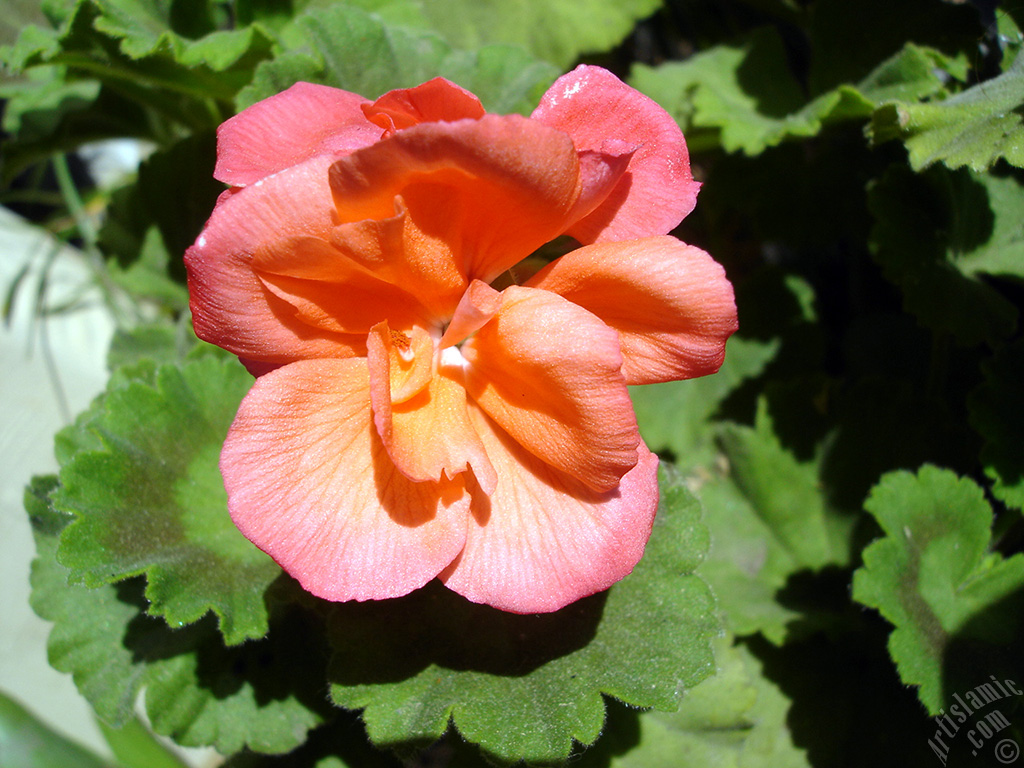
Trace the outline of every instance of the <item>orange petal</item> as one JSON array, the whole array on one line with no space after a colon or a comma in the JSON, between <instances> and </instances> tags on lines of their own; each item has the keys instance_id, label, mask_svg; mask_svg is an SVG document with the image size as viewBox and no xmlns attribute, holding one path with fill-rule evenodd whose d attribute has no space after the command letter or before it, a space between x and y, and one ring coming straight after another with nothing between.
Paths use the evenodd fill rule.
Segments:
<instances>
[{"instance_id":1,"label":"orange petal","mask_svg":"<svg viewBox=\"0 0 1024 768\"><path fill-rule=\"evenodd\" d=\"M639 439L635 418L622 374L618 335L591 313L548 291L512 286L502 293L503 300L500 312L462 346L468 392L481 408L524 447L554 467L578 479L599 492L614 488L624 474L636 464Z\"/></svg>"},{"instance_id":2,"label":"orange petal","mask_svg":"<svg viewBox=\"0 0 1024 768\"><path fill-rule=\"evenodd\" d=\"M460 480L413 484L392 465L371 421L368 371L364 359L299 361L261 376L243 401L223 447L221 463L232 518L243 533L315 595L332 601L380 599L403 595L427 583L452 561L464 545L469 499Z\"/></svg>"},{"instance_id":3,"label":"orange petal","mask_svg":"<svg viewBox=\"0 0 1024 768\"><path fill-rule=\"evenodd\" d=\"M628 384L644 384L697 377L716 372L721 365L727 339L738 327L733 290L723 268L704 251L667 236L616 243L593 244L569 253L543 268L527 284L556 293L592 312L619 332L623 358L622 370Z\"/></svg>"},{"instance_id":4,"label":"orange petal","mask_svg":"<svg viewBox=\"0 0 1024 768\"><path fill-rule=\"evenodd\" d=\"M474 280L469 286L459 303L453 316L439 344L441 348L449 347L460 343L492 319L500 309L502 301L501 294L490 286L478 280Z\"/></svg>"},{"instance_id":5,"label":"orange petal","mask_svg":"<svg viewBox=\"0 0 1024 768\"><path fill-rule=\"evenodd\" d=\"M368 360L371 372L371 393L375 411L394 403L403 403L422 391L428 385L433 374L434 343L429 334L421 328L415 326L409 333L392 330L386 321L372 327L367 340Z\"/></svg>"},{"instance_id":6,"label":"orange petal","mask_svg":"<svg viewBox=\"0 0 1024 768\"><path fill-rule=\"evenodd\" d=\"M488 282L562 232L579 193L579 163L571 140L561 132L522 117L488 115L478 120L417 124L340 160L331 168L330 180L339 217L343 222L389 218L395 214L395 198L400 195L423 240L439 242L449 249L454 266L467 278ZM422 249L421 254L434 257L439 250Z\"/></svg>"},{"instance_id":7,"label":"orange petal","mask_svg":"<svg viewBox=\"0 0 1024 768\"><path fill-rule=\"evenodd\" d=\"M331 233L331 244L376 277L416 293L418 301L429 313L432 320L438 324L448 320L466 288L467 281L457 265L450 246L438 239L425 236L412 220L402 198L398 197L393 202L393 215L385 218L364 220L337 226Z\"/></svg>"},{"instance_id":8,"label":"orange petal","mask_svg":"<svg viewBox=\"0 0 1024 768\"><path fill-rule=\"evenodd\" d=\"M253 259L252 267L270 292L293 306L298 317L315 327L340 333L365 334L375 325L386 319L403 328L425 320L431 315L411 295L397 286L379 279L349 258L340 250L324 240L305 235L274 240L259 247Z\"/></svg>"},{"instance_id":9,"label":"orange petal","mask_svg":"<svg viewBox=\"0 0 1024 768\"><path fill-rule=\"evenodd\" d=\"M282 364L303 358L352 356L364 347L365 336L345 337L326 329L314 327L297 316L292 305L269 292L252 268L253 255L268 243L292 236L327 238L334 226L334 209L327 181L330 158L322 156L283 171L243 189L222 195L201 234L186 253L191 310L197 335L254 363Z\"/></svg>"},{"instance_id":10,"label":"orange petal","mask_svg":"<svg viewBox=\"0 0 1024 768\"><path fill-rule=\"evenodd\" d=\"M463 119L478 119L484 115L485 111L478 98L470 92L443 78L438 77L413 88L393 90L383 95L372 104L365 104L362 109L368 120L387 130L384 136L422 122L453 121Z\"/></svg>"},{"instance_id":11,"label":"orange petal","mask_svg":"<svg viewBox=\"0 0 1024 768\"><path fill-rule=\"evenodd\" d=\"M438 481L472 469L484 491L494 488L496 477L479 437L468 420L465 388L445 371L433 372L434 342L424 330L415 327L409 334L391 330L385 322L371 330L367 341L371 397L375 425L391 460L405 476L414 481Z\"/></svg>"},{"instance_id":12,"label":"orange petal","mask_svg":"<svg viewBox=\"0 0 1024 768\"><path fill-rule=\"evenodd\" d=\"M337 157L373 143L380 138L380 129L366 118L361 107L370 103L364 97L337 88L307 83L297 83L286 90L252 105L223 123L217 130L218 142L217 162L214 175L219 180L235 186L245 186L320 154Z\"/></svg>"},{"instance_id":13,"label":"orange petal","mask_svg":"<svg viewBox=\"0 0 1024 768\"><path fill-rule=\"evenodd\" d=\"M517 613L549 612L605 589L629 574L644 552L658 505L657 458L641 443L635 452L635 464L614 490L599 494L534 457L474 408L474 421L497 471L499 482L490 497L476 496L464 552L441 576L447 586L472 601Z\"/></svg>"}]
</instances>

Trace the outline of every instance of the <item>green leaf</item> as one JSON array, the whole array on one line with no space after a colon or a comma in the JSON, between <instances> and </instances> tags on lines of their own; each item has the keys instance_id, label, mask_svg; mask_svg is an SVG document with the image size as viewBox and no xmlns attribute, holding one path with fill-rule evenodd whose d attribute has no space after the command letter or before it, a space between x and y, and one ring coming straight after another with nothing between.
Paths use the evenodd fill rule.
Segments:
<instances>
[{"instance_id":1,"label":"green leaf","mask_svg":"<svg viewBox=\"0 0 1024 768\"><path fill-rule=\"evenodd\" d=\"M879 610L895 627L889 639L889 651L905 684L919 686L918 695L930 713L936 714L962 685L971 687L1005 671L1018 670L1021 622L1020 591L1024 585L1024 554L1005 559L989 552L992 512L981 489L969 479L961 479L949 471L926 465L915 475L903 471L886 474L873 491L865 506L887 534L863 550L863 566L854 573L853 597L861 603Z\"/></svg>"},{"instance_id":2,"label":"green leaf","mask_svg":"<svg viewBox=\"0 0 1024 768\"><path fill-rule=\"evenodd\" d=\"M42 65L60 65L68 76L98 81L132 109L143 112L143 119L134 121L134 130L120 135L144 136L160 143L170 143L185 131L214 128L226 115L226 104L250 79L258 62L270 57L273 40L258 25L227 31L207 31L202 23L196 28L194 10L176 13L188 3L168 3L155 0L78 0L63 17L57 37L36 31L24 33L28 41L5 53L5 58L21 70ZM110 112L108 123L123 114L125 109ZM174 31L176 26L195 38Z\"/></svg>"},{"instance_id":3,"label":"green leaf","mask_svg":"<svg viewBox=\"0 0 1024 768\"><path fill-rule=\"evenodd\" d=\"M542 3L531 0L400 0L396 3L385 0L362 0L357 4L368 10L375 10L407 25L411 20L440 34L454 47L472 50L495 43L519 46L562 69L570 67L582 54L605 52L615 47L632 31L638 21L654 13L660 5L660 0L548 0Z\"/></svg>"},{"instance_id":4,"label":"green leaf","mask_svg":"<svg viewBox=\"0 0 1024 768\"><path fill-rule=\"evenodd\" d=\"M915 99L942 91L942 82L934 73L934 54L910 44L877 67L859 85L842 85L806 102L804 90L791 71L781 37L774 28L759 28L740 43L717 45L682 62L671 62L654 68L637 64L629 82L664 106L682 126L689 142L698 150L710 142L720 143L727 152L741 151L752 156L787 139L815 136L825 123L870 117L876 100L898 94Z\"/></svg>"},{"instance_id":5,"label":"green leaf","mask_svg":"<svg viewBox=\"0 0 1024 768\"><path fill-rule=\"evenodd\" d=\"M298 17L282 35L290 43L286 51L257 68L252 84L239 94L238 105L240 109L278 92L301 80L339 87L373 99L391 89L414 86L440 74L477 93L488 110L504 113L531 111L541 95L558 74L558 70L517 48L495 45L472 52L454 50L440 37L432 32L388 25L379 18L343 4L335 4L320 8L315 7Z\"/></svg>"},{"instance_id":6,"label":"green leaf","mask_svg":"<svg viewBox=\"0 0 1024 768\"><path fill-rule=\"evenodd\" d=\"M973 277L978 272L995 271L1020 275L1020 257L1024 231L1020 220L1024 209L1024 190L1016 181L975 175L965 170L953 172L939 166L919 175L895 164L869 192L869 206L875 218L871 246L885 276L903 290L904 308L928 328L951 334L962 345L993 344L1010 335L1016 326L1018 310L992 286Z\"/></svg>"},{"instance_id":7,"label":"green leaf","mask_svg":"<svg viewBox=\"0 0 1024 768\"><path fill-rule=\"evenodd\" d=\"M1024 53L1020 53L1008 71L995 78L978 84L942 101L920 104L898 101L882 105L873 115L869 132L875 144L899 138L906 144L912 167L918 171L939 161L954 169L966 166L976 171L985 171L1001 158L1018 167L1024 167L1024 121L1021 111L1024 106Z\"/></svg>"},{"instance_id":8,"label":"green leaf","mask_svg":"<svg viewBox=\"0 0 1024 768\"><path fill-rule=\"evenodd\" d=\"M89 142L119 137L148 138L145 112L140 106L94 81L89 80L64 82L61 67L41 66L31 70L23 80L0 86L0 97L8 99L4 127L14 135L5 144L1 181L8 182L32 164L49 161L51 154L69 152Z\"/></svg>"},{"instance_id":9,"label":"green leaf","mask_svg":"<svg viewBox=\"0 0 1024 768\"><path fill-rule=\"evenodd\" d=\"M610 768L677 768L681 766L700 766L704 768L807 768L810 764L803 750L794 745L786 723L790 703L774 683L765 678L760 661L742 645L733 645L731 637L716 640L716 675L703 681L688 693L675 713L649 711L638 715L622 708L611 708L603 739L573 764L583 768L600 766Z\"/></svg>"},{"instance_id":10,"label":"green leaf","mask_svg":"<svg viewBox=\"0 0 1024 768\"><path fill-rule=\"evenodd\" d=\"M953 189L951 204L954 216L946 230L950 243L949 250L953 265L964 275L976 277L980 274L996 276L1009 276L1024 279L1024 185L1013 176L1000 177L990 174L976 174L963 171L952 175Z\"/></svg>"},{"instance_id":11,"label":"green leaf","mask_svg":"<svg viewBox=\"0 0 1024 768\"><path fill-rule=\"evenodd\" d=\"M139 59L156 55L168 55L186 68L208 67L215 72L227 71L259 48L268 54L270 39L257 27L245 27L229 31L219 31L214 28L213 20L208 17L212 4L201 2L162 2L158 0L90 0L97 11L94 26L96 31L120 42L119 49L130 59ZM90 1L84 0L78 7Z\"/></svg>"},{"instance_id":12,"label":"green leaf","mask_svg":"<svg viewBox=\"0 0 1024 768\"><path fill-rule=\"evenodd\" d=\"M662 503L646 553L634 573L604 593L580 601L554 614L520 616L469 603L436 583L400 600L338 605L331 621L331 639L337 650L331 667L332 698L344 708L362 708L370 739L382 746L439 739L451 722L461 735L500 761L557 761L568 757L574 741L588 745L599 736L604 718L603 694L636 706L675 710L683 693L709 674L711 665L710 638L718 632L713 600L707 586L692 573L707 546L706 532L699 522L699 505L671 474L662 476Z\"/></svg>"},{"instance_id":13,"label":"green leaf","mask_svg":"<svg viewBox=\"0 0 1024 768\"><path fill-rule=\"evenodd\" d=\"M119 728L112 728L100 720L98 724L105 739L122 768L189 768L186 764L158 740L154 736L138 718L133 718Z\"/></svg>"},{"instance_id":14,"label":"green leaf","mask_svg":"<svg viewBox=\"0 0 1024 768\"><path fill-rule=\"evenodd\" d=\"M843 554L833 549L815 464L800 462L778 442L763 402L754 428L738 425L727 425L722 432L723 451L729 462L731 477L776 539L796 562L812 569L843 560Z\"/></svg>"},{"instance_id":15,"label":"green leaf","mask_svg":"<svg viewBox=\"0 0 1024 768\"><path fill-rule=\"evenodd\" d=\"M968 403L970 410L970 421L975 430L986 439L981 455L987 474L993 481L992 493L1008 505L1024 510L1024 398L1019 387L1024 379L1024 340L1019 340L998 351L993 358L982 366L986 380L970 396Z\"/></svg>"},{"instance_id":16,"label":"green leaf","mask_svg":"<svg viewBox=\"0 0 1024 768\"><path fill-rule=\"evenodd\" d=\"M303 611L279 605L271 619L269 638L226 648L212 616L182 629L171 629L164 620L147 615L143 581L137 578L95 588L69 583L70 572L56 561L58 539L71 518L51 505L50 496L60 488L55 477L34 479L25 496L38 552L31 571L32 608L43 618L54 623L47 645L49 661L58 670L72 674L79 690L105 722L116 728L133 718L138 695L144 688L146 709L153 729L187 746L214 746L225 755L246 747L263 752L286 752L304 741L306 731L321 722L325 714L322 690L325 656L314 624Z\"/></svg>"},{"instance_id":17,"label":"green leaf","mask_svg":"<svg viewBox=\"0 0 1024 768\"><path fill-rule=\"evenodd\" d=\"M199 355L203 353L220 353L226 357L228 353L198 340L189 321L180 321L176 324L158 323L140 325L128 330L119 329L115 331L108 353L107 362L107 370L114 371L121 367L143 362L170 363L181 363L191 355Z\"/></svg>"},{"instance_id":18,"label":"green leaf","mask_svg":"<svg viewBox=\"0 0 1024 768\"><path fill-rule=\"evenodd\" d=\"M73 582L95 587L145 573L150 615L164 617L173 627L197 621L209 610L215 612L228 645L263 636L268 629L264 593L281 569L243 537L227 515L226 498L217 464L220 449L238 403L251 385L251 378L238 363L210 357L155 370L152 381L133 381L108 391L97 416L83 427L100 438L103 448L82 450L65 458L60 475L62 488L53 495L57 508L76 517L61 536L58 558L70 570Z\"/></svg>"},{"instance_id":19,"label":"green leaf","mask_svg":"<svg viewBox=\"0 0 1024 768\"><path fill-rule=\"evenodd\" d=\"M691 380L632 387L630 391L642 436L651 450L658 452L671 451L678 465L685 469L713 463L716 451L714 447L715 426L713 418L722 402L743 382L760 374L779 349L777 341L763 342L735 336L728 341L725 360L721 369L715 374Z\"/></svg>"},{"instance_id":20,"label":"green leaf","mask_svg":"<svg viewBox=\"0 0 1024 768\"><path fill-rule=\"evenodd\" d=\"M3 116L3 127L5 131L19 136L21 141L31 141L46 137L55 132L63 119L70 113L81 111L93 102L99 94L99 83L92 81L65 81L58 67L40 67L30 71L22 80L4 84L0 92L7 100Z\"/></svg>"},{"instance_id":21,"label":"green leaf","mask_svg":"<svg viewBox=\"0 0 1024 768\"><path fill-rule=\"evenodd\" d=\"M63 737L13 699L0 692L0 764L6 768L111 768L109 763L75 743Z\"/></svg>"},{"instance_id":22,"label":"green leaf","mask_svg":"<svg viewBox=\"0 0 1024 768\"><path fill-rule=\"evenodd\" d=\"M264 755L248 752L236 754L224 762L222 768L408 768L434 765L427 753L415 761L402 761L391 754L374 748L367 738L365 730L358 714L338 710L339 714L332 721L310 733L308 739L298 748L284 756ZM439 756L436 762L449 768L456 768L458 762L445 760L451 753L451 745L438 743Z\"/></svg>"},{"instance_id":23,"label":"green leaf","mask_svg":"<svg viewBox=\"0 0 1024 768\"><path fill-rule=\"evenodd\" d=\"M851 520L832 511L821 485L819 461L800 461L780 443L767 412L767 402L760 401L755 427L727 424L720 431L724 466L729 468L728 476L707 471L694 477L695 491L706 508L712 548L698 571L714 588L729 630L742 636L760 632L773 642L782 643L799 612L778 602L778 594L795 574L848 563Z\"/></svg>"}]
</instances>

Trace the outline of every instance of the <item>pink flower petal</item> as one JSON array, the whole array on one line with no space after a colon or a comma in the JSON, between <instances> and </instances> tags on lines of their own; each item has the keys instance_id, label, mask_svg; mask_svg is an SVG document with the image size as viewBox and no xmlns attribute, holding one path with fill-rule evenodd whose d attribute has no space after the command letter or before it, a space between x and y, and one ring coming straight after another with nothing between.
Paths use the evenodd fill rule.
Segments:
<instances>
[{"instance_id":1,"label":"pink flower petal","mask_svg":"<svg viewBox=\"0 0 1024 768\"><path fill-rule=\"evenodd\" d=\"M381 137L381 129L366 119L361 108L368 100L358 95L337 88L300 82L282 92L254 104L223 123L218 129L218 155L214 177L233 186L247 186L269 175L302 162L321 153L337 157L373 143Z\"/></svg>"},{"instance_id":2,"label":"pink flower petal","mask_svg":"<svg viewBox=\"0 0 1024 768\"><path fill-rule=\"evenodd\" d=\"M326 176L332 158L320 156L244 188L222 196L203 231L185 255L194 328L199 337L223 347L256 365L285 363L304 358L349 356L365 352L365 335L349 337L313 326L298 317L292 305L268 291L252 267L254 255L268 243L296 236L327 239L335 225L333 204Z\"/></svg>"},{"instance_id":3,"label":"pink flower petal","mask_svg":"<svg viewBox=\"0 0 1024 768\"><path fill-rule=\"evenodd\" d=\"M699 184L692 179L687 148L681 131L669 114L656 103L602 68L583 65L557 80L542 98L532 118L569 134L579 152L592 151L620 154L626 145L635 148L626 173L596 209L569 229L567 233L584 243L610 241L665 234L675 227L694 207ZM595 183L594 177L584 177L582 197L588 197L587 188Z\"/></svg>"},{"instance_id":4,"label":"pink flower petal","mask_svg":"<svg viewBox=\"0 0 1024 768\"><path fill-rule=\"evenodd\" d=\"M498 486L489 497L476 493L464 553L440 576L447 586L472 601L517 613L549 612L605 589L629 574L644 552L658 505L657 458L640 443L635 464L615 490L600 494L559 472L524 449L485 416L474 411L476 425L497 472Z\"/></svg>"},{"instance_id":5,"label":"pink flower petal","mask_svg":"<svg viewBox=\"0 0 1024 768\"><path fill-rule=\"evenodd\" d=\"M526 285L554 292L589 310L619 332L623 358L622 370L628 384L645 384L704 376L718 370L724 358L726 340L738 327L733 290L723 268L704 251L666 236L624 242L595 244L572 251L543 268Z\"/></svg>"},{"instance_id":6,"label":"pink flower petal","mask_svg":"<svg viewBox=\"0 0 1024 768\"><path fill-rule=\"evenodd\" d=\"M221 462L231 516L241 531L315 595L333 601L379 599L401 596L427 583L452 561L464 545L470 502L461 480L412 483L392 465L371 421L369 375L365 359L299 361L263 375L244 399L224 445Z\"/></svg>"},{"instance_id":7,"label":"pink flower petal","mask_svg":"<svg viewBox=\"0 0 1024 768\"><path fill-rule=\"evenodd\" d=\"M569 474L598 491L611 490L635 463L640 440L632 407L622 374L618 334L589 312L548 291L514 286L504 290L501 311L463 345L467 391L482 409L526 449L559 470Z\"/></svg>"}]
</instances>

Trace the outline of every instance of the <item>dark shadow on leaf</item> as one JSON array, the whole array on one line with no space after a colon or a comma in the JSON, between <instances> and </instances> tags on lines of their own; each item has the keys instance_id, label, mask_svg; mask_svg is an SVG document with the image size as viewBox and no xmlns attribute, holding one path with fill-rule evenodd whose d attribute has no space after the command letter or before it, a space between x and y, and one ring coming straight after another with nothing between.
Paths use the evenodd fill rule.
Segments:
<instances>
[{"instance_id":1,"label":"dark shadow on leaf","mask_svg":"<svg viewBox=\"0 0 1024 768\"><path fill-rule=\"evenodd\" d=\"M178 629L170 628L164 620L146 615L145 578L139 577L116 584L118 599L139 609L139 614L128 623L122 644L132 652L134 662L149 664L170 661L185 656L195 656L195 685L218 699L226 699L237 694L246 686L251 686L255 700L260 706L294 697L308 709L326 716L333 710L325 701L323 681L328 654L321 617L304 605L283 603L273 605L268 636L236 646L225 646L214 614L208 613L198 621Z\"/></svg>"},{"instance_id":2,"label":"dark shadow on leaf","mask_svg":"<svg viewBox=\"0 0 1024 768\"><path fill-rule=\"evenodd\" d=\"M335 709L335 716L328 722L310 732L308 740L291 752L284 755L266 755L245 751L236 754L223 763L223 768L313 768L331 757L340 759L346 768L410 768L420 763L408 763L372 747L368 739L361 719L357 713Z\"/></svg>"},{"instance_id":3,"label":"dark shadow on leaf","mask_svg":"<svg viewBox=\"0 0 1024 768\"><path fill-rule=\"evenodd\" d=\"M329 681L346 686L402 681L433 665L452 670L472 670L511 677L525 675L552 660L585 647L593 639L604 608L606 593L590 596L554 613L530 615L512 614L466 600L435 580L419 591L391 600L336 604L328 620L328 638L336 651L329 668Z\"/></svg>"},{"instance_id":4,"label":"dark shadow on leaf","mask_svg":"<svg viewBox=\"0 0 1024 768\"><path fill-rule=\"evenodd\" d=\"M816 768L844 768L848 766L930 766L934 758L927 746L928 722L914 692L901 683L886 651L886 643L891 627L877 616L862 612L857 631L833 635L818 633L775 647L759 635L743 641L762 662L764 674L777 685L792 702L785 721L796 745L807 750L809 762Z\"/></svg>"},{"instance_id":5,"label":"dark shadow on leaf","mask_svg":"<svg viewBox=\"0 0 1024 768\"><path fill-rule=\"evenodd\" d=\"M859 627L862 610L849 601L850 570L834 566L829 566L816 571L804 570L791 574L783 587L775 593L775 599L779 604L800 614L800 618L787 623L786 642L799 641L821 633L831 637L838 637L847 632L856 631Z\"/></svg>"},{"instance_id":6,"label":"dark shadow on leaf","mask_svg":"<svg viewBox=\"0 0 1024 768\"><path fill-rule=\"evenodd\" d=\"M587 768L610 768L614 761L626 755L641 743L640 717L644 710L632 708L614 699L606 698L606 716L600 739L592 746L579 751L570 758L570 763L580 759Z\"/></svg>"},{"instance_id":7,"label":"dark shadow on leaf","mask_svg":"<svg viewBox=\"0 0 1024 768\"><path fill-rule=\"evenodd\" d=\"M943 653L942 672L942 688L943 710L952 718L946 725L948 730L956 729L952 735L942 734L948 749L947 766L996 764L991 759L995 745L1003 738L1012 738L1024 749L1024 693L1014 693L1014 689L1024 692L1024 589L1019 589L973 615L948 640ZM984 727L998 724L998 720L986 720L987 715L997 719L996 711L1011 724L989 739L984 737ZM970 740L971 728L976 741L982 742L981 748ZM938 731L940 724L936 723L931 730ZM941 748L937 739L932 741Z\"/></svg>"},{"instance_id":8,"label":"dark shadow on leaf","mask_svg":"<svg viewBox=\"0 0 1024 768\"><path fill-rule=\"evenodd\" d=\"M790 69L785 49L779 36L762 28L752 36L747 48L747 53L737 69L737 80L744 94L755 99L757 112L762 115L773 118L783 118L800 109L804 101L803 94Z\"/></svg>"},{"instance_id":9,"label":"dark shadow on leaf","mask_svg":"<svg viewBox=\"0 0 1024 768\"><path fill-rule=\"evenodd\" d=\"M860 380L839 395L835 413L837 430L823 457L821 475L832 505L839 509L859 509L877 478L886 472L899 469L912 470L929 462L965 473L972 469L972 457L976 455L977 439L944 403L928 396L904 380L874 377Z\"/></svg>"},{"instance_id":10,"label":"dark shadow on leaf","mask_svg":"<svg viewBox=\"0 0 1024 768\"><path fill-rule=\"evenodd\" d=\"M984 363L985 381L970 393L968 401L972 427L986 439L981 456L984 463L995 470L1003 484L1009 487L1019 486L1024 475L1024 454L1019 447L1020 436L1024 431L1024 409L1020 404L1019 387L1024 374L1024 337L998 351L992 358Z\"/></svg>"}]
</instances>

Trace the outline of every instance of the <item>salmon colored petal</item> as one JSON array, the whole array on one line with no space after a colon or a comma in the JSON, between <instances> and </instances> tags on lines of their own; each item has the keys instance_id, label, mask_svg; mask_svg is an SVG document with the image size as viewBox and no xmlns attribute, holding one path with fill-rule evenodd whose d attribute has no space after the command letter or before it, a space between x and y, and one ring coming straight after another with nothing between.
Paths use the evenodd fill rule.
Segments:
<instances>
[{"instance_id":1,"label":"salmon colored petal","mask_svg":"<svg viewBox=\"0 0 1024 768\"><path fill-rule=\"evenodd\" d=\"M658 506L657 458L641 443L635 451L635 466L623 476L617 489L599 494L531 455L483 415L476 411L474 420L499 477L496 489L488 498L476 493L464 553L440 576L447 586L470 600L515 613L549 612L605 589L630 573L642 556Z\"/></svg>"},{"instance_id":2,"label":"salmon colored petal","mask_svg":"<svg viewBox=\"0 0 1024 768\"><path fill-rule=\"evenodd\" d=\"M628 384L644 384L691 378L716 372L723 362L726 341L738 326L733 290L723 268L702 250L665 236L624 242L590 245L566 254L537 273L527 284L556 293L592 312L619 332L623 358L622 370Z\"/></svg>"},{"instance_id":3,"label":"salmon colored petal","mask_svg":"<svg viewBox=\"0 0 1024 768\"><path fill-rule=\"evenodd\" d=\"M449 347L460 343L492 319L501 308L502 300L501 294L489 285L475 279L469 286L459 303L449 325L439 343L440 348Z\"/></svg>"},{"instance_id":4,"label":"salmon colored petal","mask_svg":"<svg viewBox=\"0 0 1024 768\"><path fill-rule=\"evenodd\" d=\"M401 596L427 583L452 561L464 545L469 498L460 480L413 484L392 465L371 420L368 370L364 360L302 360L262 376L244 399L224 445L221 462L231 516L241 532L272 557L314 595L333 601L379 599Z\"/></svg>"},{"instance_id":5,"label":"salmon colored petal","mask_svg":"<svg viewBox=\"0 0 1024 768\"><path fill-rule=\"evenodd\" d=\"M692 178L687 147L681 131L669 114L656 103L602 68L583 65L558 79L542 98L531 118L568 133L578 150L620 154L625 145L635 148L626 172L601 203L588 215L568 229L568 233L583 243L610 241L665 234L675 227L694 207L699 186ZM583 197L588 197L587 189L602 179L588 176L583 179Z\"/></svg>"},{"instance_id":6,"label":"salmon colored petal","mask_svg":"<svg viewBox=\"0 0 1024 768\"><path fill-rule=\"evenodd\" d=\"M322 156L279 173L253 185L222 196L200 236L185 254L193 322L197 335L254 363L279 364L312 357L348 357L365 348L365 335L349 338L311 325L297 316L293 306L269 292L252 267L254 255L267 243L294 236L326 239L335 225L333 204L326 174L332 159Z\"/></svg>"},{"instance_id":7,"label":"salmon colored petal","mask_svg":"<svg viewBox=\"0 0 1024 768\"><path fill-rule=\"evenodd\" d=\"M495 486L497 479L480 439L469 420L465 390L461 383L450 378L444 370L431 375L429 367L425 371L415 358L425 356L429 366L433 354L433 341L419 328L409 335L391 330L384 323L371 332L368 341L371 398L376 428L394 465L412 481L439 481L471 469L485 492Z\"/></svg>"},{"instance_id":8,"label":"salmon colored petal","mask_svg":"<svg viewBox=\"0 0 1024 768\"><path fill-rule=\"evenodd\" d=\"M564 231L570 213L579 194L579 164L573 144L565 134L520 116L486 116L479 120L415 125L338 161L331 167L330 180L339 217L344 222L393 217L395 200L400 195L424 241L438 241L450 249L455 264L466 278L489 281ZM420 253L431 254L431 249L423 248Z\"/></svg>"},{"instance_id":9,"label":"salmon colored petal","mask_svg":"<svg viewBox=\"0 0 1024 768\"><path fill-rule=\"evenodd\" d=\"M330 235L332 245L376 277L404 288L414 287L418 299L433 321L439 325L449 318L466 288L467 282L456 261L449 245L435 238L425 236L412 219L402 198L398 196L393 202L394 214L385 218L364 220L337 226Z\"/></svg>"},{"instance_id":10,"label":"salmon colored petal","mask_svg":"<svg viewBox=\"0 0 1024 768\"><path fill-rule=\"evenodd\" d=\"M415 326L409 333L391 329L386 321L371 329L367 342L368 360L371 372L371 400L376 411L380 406L403 403L420 393L428 386L433 375L434 343L429 334L421 328Z\"/></svg>"},{"instance_id":11,"label":"salmon colored petal","mask_svg":"<svg viewBox=\"0 0 1024 768\"><path fill-rule=\"evenodd\" d=\"M387 131L384 136L423 122L453 121L463 119L478 119L484 116L485 111L476 95L440 76L413 88L393 90L383 95L372 104L363 105L362 109L367 119Z\"/></svg>"},{"instance_id":12,"label":"salmon colored petal","mask_svg":"<svg viewBox=\"0 0 1024 768\"><path fill-rule=\"evenodd\" d=\"M320 154L327 154L337 157L373 143L381 137L380 128L367 120L361 108L368 100L358 95L340 89L307 83L297 83L288 89L252 105L222 124L218 129L218 155L214 177L233 186L245 186Z\"/></svg>"},{"instance_id":13,"label":"salmon colored petal","mask_svg":"<svg viewBox=\"0 0 1024 768\"><path fill-rule=\"evenodd\" d=\"M339 333L365 334L376 324L388 318L400 327L408 327L429 317L429 313L409 294L397 286L379 279L362 268L329 243L316 237L298 236L273 241L259 248L254 257L252 267L269 291L292 306L300 319L318 328Z\"/></svg>"},{"instance_id":14,"label":"salmon colored petal","mask_svg":"<svg viewBox=\"0 0 1024 768\"><path fill-rule=\"evenodd\" d=\"M501 311L462 346L468 392L481 408L526 449L559 470L568 473L596 491L610 491L637 461L637 446L640 440L632 406L620 368L622 362L617 333L589 312L548 291L513 286L504 290Z\"/></svg>"}]
</instances>

